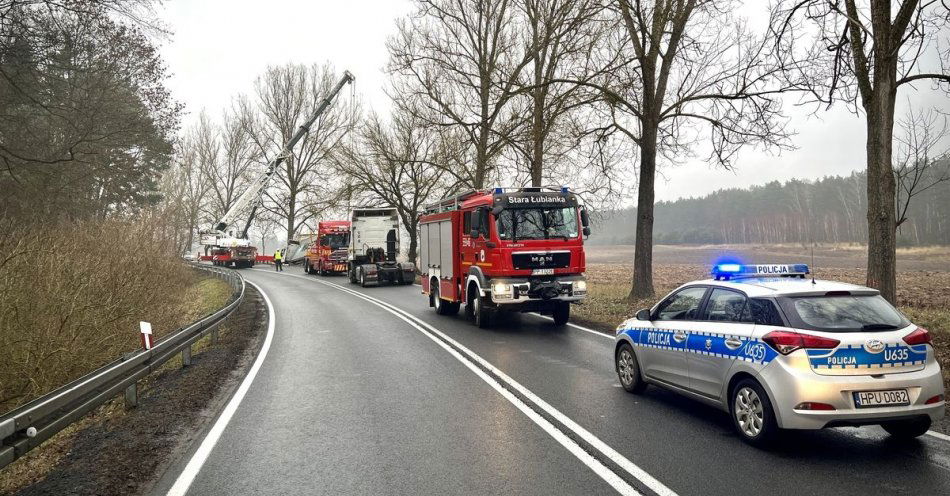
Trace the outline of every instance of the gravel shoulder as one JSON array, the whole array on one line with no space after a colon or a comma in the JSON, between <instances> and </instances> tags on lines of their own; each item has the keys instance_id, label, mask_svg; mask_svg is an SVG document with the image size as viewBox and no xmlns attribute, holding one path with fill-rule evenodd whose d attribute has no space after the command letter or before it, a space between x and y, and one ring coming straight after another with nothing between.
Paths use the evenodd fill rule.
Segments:
<instances>
[{"instance_id":1,"label":"gravel shoulder","mask_svg":"<svg viewBox=\"0 0 950 496\"><path fill-rule=\"evenodd\" d=\"M73 434L66 450L46 476L15 493L21 495L114 495L147 494L154 490L164 474L177 465L191 450L237 387L259 351L266 330L267 310L259 293L248 285L243 303L221 327L217 344L209 345L206 339L196 344L191 366L184 368L174 361L140 385L139 407L115 414L102 413L109 410L122 410L118 400L104 406L91 416L98 421L88 422L86 427Z\"/></svg>"}]
</instances>

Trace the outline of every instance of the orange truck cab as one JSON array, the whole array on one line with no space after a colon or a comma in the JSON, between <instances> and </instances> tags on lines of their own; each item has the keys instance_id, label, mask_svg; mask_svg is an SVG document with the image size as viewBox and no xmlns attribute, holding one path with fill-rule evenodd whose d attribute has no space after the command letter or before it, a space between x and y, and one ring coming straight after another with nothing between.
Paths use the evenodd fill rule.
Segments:
<instances>
[{"instance_id":1,"label":"orange truck cab","mask_svg":"<svg viewBox=\"0 0 950 496\"><path fill-rule=\"evenodd\" d=\"M303 265L306 273L324 275L345 273L347 269L347 258L350 233L350 221L323 221L318 223L318 228L315 239L306 251Z\"/></svg>"},{"instance_id":2,"label":"orange truck cab","mask_svg":"<svg viewBox=\"0 0 950 496\"><path fill-rule=\"evenodd\" d=\"M503 311L535 312L551 315L558 326L569 321L570 305L587 297L586 265L583 240L590 232L587 212L576 195L567 188L496 188L491 190L474 191L429 205L420 220L420 269L422 273L422 291L429 296L429 304L440 314L456 314L464 302L467 315L480 327L490 327L497 313Z\"/></svg>"}]
</instances>

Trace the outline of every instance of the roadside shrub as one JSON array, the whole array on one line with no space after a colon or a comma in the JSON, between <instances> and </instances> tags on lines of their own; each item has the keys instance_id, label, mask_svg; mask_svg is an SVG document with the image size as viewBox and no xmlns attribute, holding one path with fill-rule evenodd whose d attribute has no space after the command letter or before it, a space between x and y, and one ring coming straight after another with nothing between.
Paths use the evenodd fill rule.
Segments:
<instances>
[{"instance_id":1,"label":"roadside shrub","mask_svg":"<svg viewBox=\"0 0 950 496\"><path fill-rule=\"evenodd\" d=\"M187 289L197 282L199 275L184 265L147 219L134 221L88 221L22 226L11 220L0 219L0 334L0 411L7 411L120 357L122 353L139 347L139 320L150 321L157 338L188 322L182 314L189 297Z\"/></svg>"}]
</instances>

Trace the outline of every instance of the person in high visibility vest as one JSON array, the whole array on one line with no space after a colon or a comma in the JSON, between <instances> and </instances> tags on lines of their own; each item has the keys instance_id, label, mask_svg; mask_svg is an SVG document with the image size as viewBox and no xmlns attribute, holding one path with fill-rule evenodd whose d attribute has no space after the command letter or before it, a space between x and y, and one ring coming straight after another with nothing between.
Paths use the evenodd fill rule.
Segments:
<instances>
[{"instance_id":1,"label":"person in high visibility vest","mask_svg":"<svg viewBox=\"0 0 950 496\"><path fill-rule=\"evenodd\" d=\"M277 250L274 255L275 269L277 271L281 271L283 270L282 265L282 250Z\"/></svg>"}]
</instances>

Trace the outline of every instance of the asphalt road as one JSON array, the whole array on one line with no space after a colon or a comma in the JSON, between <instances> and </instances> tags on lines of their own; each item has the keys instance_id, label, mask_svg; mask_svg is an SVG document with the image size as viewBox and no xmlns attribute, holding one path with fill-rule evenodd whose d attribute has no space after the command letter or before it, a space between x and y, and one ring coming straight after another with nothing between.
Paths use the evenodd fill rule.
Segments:
<instances>
[{"instance_id":1,"label":"asphalt road","mask_svg":"<svg viewBox=\"0 0 950 496\"><path fill-rule=\"evenodd\" d=\"M639 492L643 494L950 494L950 441L928 436L907 444L891 443L879 427L829 429L786 436L780 448L765 452L745 445L733 434L727 414L653 387L643 396L628 395L618 385L612 362L613 338L571 327L557 329L540 316L524 315L503 319L494 330L479 329L461 317L436 316L417 286L360 288L339 277L305 276L299 267L290 267L283 274L258 268L241 272L272 299L276 318L273 342L252 385L192 483L187 494L608 494Z\"/></svg>"}]
</instances>

